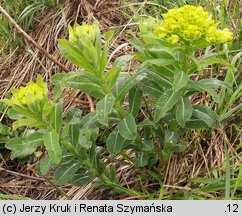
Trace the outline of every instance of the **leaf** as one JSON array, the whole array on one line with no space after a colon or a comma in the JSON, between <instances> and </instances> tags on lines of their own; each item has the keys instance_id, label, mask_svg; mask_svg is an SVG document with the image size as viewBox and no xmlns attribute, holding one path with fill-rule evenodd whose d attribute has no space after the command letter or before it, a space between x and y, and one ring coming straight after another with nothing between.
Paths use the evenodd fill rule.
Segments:
<instances>
[{"instance_id":1,"label":"leaf","mask_svg":"<svg viewBox=\"0 0 242 216\"><path fill-rule=\"evenodd\" d=\"M43 124L39 121L34 119L28 118L24 118L22 119L17 119L13 124L13 130L15 130L20 127L24 127L23 126L32 128L34 127L38 128L42 128L43 126Z\"/></svg>"},{"instance_id":2,"label":"leaf","mask_svg":"<svg viewBox=\"0 0 242 216\"><path fill-rule=\"evenodd\" d=\"M93 180L93 176L87 172L88 173L77 174L76 173L72 179L71 183L76 186L82 186L92 181Z\"/></svg>"},{"instance_id":3,"label":"leaf","mask_svg":"<svg viewBox=\"0 0 242 216\"><path fill-rule=\"evenodd\" d=\"M138 88L144 92L156 97L160 97L160 96L163 92L162 88L152 81L148 79L143 80L141 83L138 84Z\"/></svg>"},{"instance_id":4,"label":"leaf","mask_svg":"<svg viewBox=\"0 0 242 216\"><path fill-rule=\"evenodd\" d=\"M142 91L140 90L136 87L134 88L132 88L129 93L129 112L135 117L136 117L139 111L141 103L142 97Z\"/></svg>"},{"instance_id":5,"label":"leaf","mask_svg":"<svg viewBox=\"0 0 242 216\"><path fill-rule=\"evenodd\" d=\"M205 79L197 81L198 83L213 87L213 88L222 87L227 89L230 90L231 93L232 89L232 85L230 83L226 82L224 82L220 80L213 78L211 79Z\"/></svg>"},{"instance_id":6,"label":"leaf","mask_svg":"<svg viewBox=\"0 0 242 216\"><path fill-rule=\"evenodd\" d=\"M15 120L23 118L24 116L12 108L10 108L9 110L8 108L7 115L10 119L11 119Z\"/></svg>"},{"instance_id":7,"label":"leaf","mask_svg":"<svg viewBox=\"0 0 242 216\"><path fill-rule=\"evenodd\" d=\"M163 93L161 97L158 99L157 106L156 111L155 109L154 120L157 122L171 109L173 108L176 103L177 103L181 96L182 92L180 91L174 92L171 90L167 90L167 91Z\"/></svg>"},{"instance_id":8,"label":"leaf","mask_svg":"<svg viewBox=\"0 0 242 216\"><path fill-rule=\"evenodd\" d=\"M58 42L58 46L63 56L69 60L70 61L77 66L82 68L88 71L93 71L92 65L83 57L81 51L76 47L72 46L70 42L67 40L63 39L59 39Z\"/></svg>"},{"instance_id":9,"label":"leaf","mask_svg":"<svg viewBox=\"0 0 242 216\"><path fill-rule=\"evenodd\" d=\"M111 69L106 73L105 74L105 79L109 84L110 89L112 89L116 82L120 73L120 68L118 67L112 67L112 69Z\"/></svg>"},{"instance_id":10,"label":"leaf","mask_svg":"<svg viewBox=\"0 0 242 216\"><path fill-rule=\"evenodd\" d=\"M114 61L113 66L116 67L121 67L128 63L133 57L132 55L126 54L128 55L123 55L119 57Z\"/></svg>"},{"instance_id":11,"label":"leaf","mask_svg":"<svg viewBox=\"0 0 242 216\"><path fill-rule=\"evenodd\" d=\"M186 143L184 144L176 144L171 147L171 151L177 153L184 152L188 146L188 144Z\"/></svg>"},{"instance_id":12,"label":"leaf","mask_svg":"<svg viewBox=\"0 0 242 216\"><path fill-rule=\"evenodd\" d=\"M163 87L170 88L172 87L172 85L171 81L167 78L161 75L163 74L156 72L152 70L146 70L146 71L148 75L147 77L155 83L160 87L163 88Z\"/></svg>"},{"instance_id":13,"label":"leaf","mask_svg":"<svg viewBox=\"0 0 242 216\"><path fill-rule=\"evenodd\" d=\"M98 102L96 107L97 117L98 121L103 125L108 126L108 116L112 111L114 105L115 99L112 94L107 94L103 99Z\"/></svg>"},{"instance_id":14,"label":"leaf","mask_svg":"<svg viewBox=\"0 0 242 216\"><path fill-rule=\"evenodd\" d=\"M238 105L233 108L224 114L219 117L219 121L221 122L228 118L232 115L238 110L241 110L242 106L242 103Z\"/></svg>"},{"instance_id":15,"label":"leaf","mask_svg":"<svg viewBox=\"0 0 242 216\"><path fill-rule=\"evenodd\" d=\"M79 124L82 117L82 110L78 108L71 108L68 112L66 118L66 119L69 125L70 124Z\"/></svg>"},{"instance_id":16,"label":"leaf","mask_svg":"<svg viewBox=\"0 0 242 216\"><path fill-rule=\"evenodd\" d=\"M76 89L81 90L91 95L92 96L100 99L104 97L105 95L105 94L102 87L98 84L91 82L93 81L83 80L84 81L76 80L71 80L73 81L69 81L65 84L69 87Z\"/></svg>"},{"instance_id":17,"label":"leaf","mask_svg":"<svg viewBox=\"0 0 242 216\"><path fill-rule=\"evenodd\" d=\"M119 133L117 128L115 128L109 135L106 142L107 148L107 150L112 157L114 157L119 153L122 151L125 141L125 140Z\"/></svg>"},{"instance_id":18,"label":"leaf","mask_svg":"<svg viewBox=\"0 0 242 216\"><path fill-rule=\"evenodd\" d=\"M78 142L80 133L80 128L79 124L70 124L69 127L69 133L71 145L76 146Z\"/></svg>"},{"instance_id":19,"label":"leaf","mask_svg":"<svg viewBox=\"0 0 242 216\"><path fill-rule=\"evenodd\" d=\"M193 110L192 105L188 99L186 98L181 97L178 103L177 102L176 111L176 119L179 125L184 128L185 126L186 121L191 118Z\"/></svg>"},{"instance_id":20,"label":"leaf","mask_svg":"<svg viewBox=\"0 0 242 216\"><path fill-rule=\"evenodd\" d=\"M42 175L46 175L49 171L54 165L52 161L48 155L47 157L43 158L40 162L39 166L40 172Z\"/></svg>"},{"instance_id":21,"label":"leaf","mask_svg":"<svg viewBox=\"0 0 242 216\"><path fill-rule=\"evenodd\" d=\"M179 63L179 61L172 59L156 58L158 59L150 59L143 62L144 67L145 66L150 65L162 66L162 67L170 65L178 65Z\"/></svg>"},{"instance_id":22,"label":"leaf","mask_svg":"<svg viewBox=\"0 0 242 216\"><path fill-rule=\"evenodd\" d=\"M173 88L174 91L177 91L185 87L186 87L187 84L189 80L189 78L185 73L181 71L182 72L179 72L175 73L174 77Z\"/></svg>"},{"instance_id":23,"label":"leaf","mask_svg":"<svg viewBox=\"0 0 242 216\"><path fill-rule=\"evenodd\" d=\"M186 121L185 127L191 129L197 129L206 128L207 126L207 125L203 120L199 119L190 119Z\"/></svg>"},{"instance_id":24,"label":"leaf","mask_svg":"<svg viewBox=\"0 0 242 216\"><path fill-rule=\"evenodd\" d=\"M72 162L61 166L56 170L55 177L56 181L55 184L59 186L63 185L68 182L71 181L75 173L77 172L81 165L79 161L70 161Z\"/></svg>"},{"instance_id":25,"label":"leaf","mask_svg":"<svg viewBox=\"0 0 242 216\"><path fill-rule=\"evenodd\" d=\"M57 131L55 132L59 133L62 126L62 114L63 100L60 100L56 105L55 103L55 107L54 105L50 114L50 120L52 127Z\"/></svg>"},{"instance_id":26,"label":"leaf","mask_svg":"<svg viewBox=\"0 0 242 216\"><path fill-rule=\"evenodd\" d=\"M135 86L145 78L146 78L146 74L140 74L138 75L133 75L135 76L128 78L130 79L125 80L125 84L122 86L117 95L116 99L117 101L121 101L126 95L129 91L131 89Z\"/></svg>"},{"instance_id":27,"label":"leaf","mask_svg":"<svg viewBox=\"0 0 242 216\"><path fill-rule=\"evenodd\" d=\"M209 93L212 97L215 102L219 102L220 97L216 92L212 86L211 88L211 86L204 83L198 82L200 81L195 81L189 80L188 85L188 90L196 90L202 92L204 91Z\"/></svg>"},{"instance_id":28,"label":"leaf","mask_svg":"<svg viewBox=\"0 0 242 216\"><path fill-rule=\"evenodd\" d=\"M149 157L145 154L144 153L140 153L135 160L135 164L139 167L143 167L147 165L148 163Z\"/></svg>"},{"instance_id":29,"label":"leaf","mask_svg":"<svg viewBox=\"0 0 242 216\"><path fill-rule=\"evenodd\" d=\"M132 114L127 114L125 118L119 123L117 127L118 127L118 130L121 136L123 136L125 139L130 140L134 140L136 138L137 134L137 126L134 118Z\"/></svg>"},{"instance_id":30,"label":"leaf","mask_svg":"<svg viewBox=\"0 0 242 216\"><path fill-rule=\"evenodd\" d=\"M44 144L52 161L56 164L58 164L61 160L62 154L62 150L59 143L59 136L54 128L53 130L44 135L43 138Z\"/></svg>"},{"instance_id":31,"label":"leaf","mask_svg":"<svg viewBox=\"0 0 242 216\"><path fill-rule=\"evenodd\" d=\"M12 151L11 154L11 159L13 159L17 158L22 159L27 157L33 153L36 149L36 147L44 145L43 144L43 135L39 133L36 132L31 134L26 137L21 137L10 139L5 145L6 148Z\"/></svg>"},{"instance_id":32,"label":"leaf","mask_svg":"<svg viewBox=\"0 0 242 216\"><path fill-rule=\"evenodd\" d=\"M10 133L8 126L1 123L0 124L0 135L9 135L9 131Z\"/></svg>"},{"instance_id":33,"label":"leaf","mask_svg":"<svg viewBox=\"0 0 242 216\"><path fill-rule=\"evenodd\" d=\"M201 106L197 105L193 107L193 116L203 121L209 126L213 128L218 128L220 125L219 120L219 116L212 110L205 106Z\"/></svg>"}]
</instances>

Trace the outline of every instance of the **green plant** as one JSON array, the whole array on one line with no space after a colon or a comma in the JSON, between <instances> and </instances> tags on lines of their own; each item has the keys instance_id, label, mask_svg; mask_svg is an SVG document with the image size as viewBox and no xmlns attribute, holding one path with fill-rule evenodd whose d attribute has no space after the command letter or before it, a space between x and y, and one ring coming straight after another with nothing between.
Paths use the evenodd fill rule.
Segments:
<instances>
[{"instance_id":1,"label":"green plant","mask_svg":"<svg viewBox=\"0 0 242 216\"><path fill-rule=\"evenodd\" d=\"M107 32L104 37L106 42L102 44L102 36L96 21L91 26L84 23L81 25L75 24L74 28L70 27L69 32L69 40L62 39L58 41L61 53L71 62L82 69L78 71L54 75L51 80L54 84L53 101L48 100L47 88L39 76L36 83L31 82L25 87L13 91L13 98L2 100L12 108L8 112L15 121L14 129L24 126L39 129L35 132L31 131L26 136L13 139L6 143L6 147L12 150L12 158L25 157L33 153L38 146L44 145L48 152L48 156L41 160L39 168L43 176L53 167L58 166L55 173L56 185L62 185L69 181L76 185L82 185L88 182L101 180L101 185L109 187L118 192L123 192L133 196L141 196L146 193L124 187L117 179L115 166L105 166L104 158L116 163L132 164L138 170L145 170L154 179L162 185L162 178L156 167L164 165L172 154L186 150L189 140L184 136L188 130L206 128L218 128L220 124L219 116L212 108L205 105L193 105L188 98L193 94L204 91L208 92L216 103L220 101L220 96L217 92L218 87L222 87L231 91L231 84L213 78L196 81L190 79L195 73L202 72L207 65L222 63L231 69L235 68L220 56L207 54L200 58L196 57L195 52L199 49L219 43L229 43L232 39L232 33L227 29L221 30L217 29L217 25L201 7L185 6L181 8L170 10L164 16L164 21L149 18L140 22L140 35L142 39L133 38L131 42L138 50L137 54L120 56L113 64L110 70L106 68L109 61L109 46L114 32ZM63 120L62 115L62 93L65 87L81 90L95 98L99 99L95 111L83 116L80 109L74 108L69 111ZM141 62L133 74L121 72L122 66L134 57ZM130 149L135 153L135 158L125 152ZM115 160L116 155L122 156L124 160Z\"/></svg>"}]
</instances>

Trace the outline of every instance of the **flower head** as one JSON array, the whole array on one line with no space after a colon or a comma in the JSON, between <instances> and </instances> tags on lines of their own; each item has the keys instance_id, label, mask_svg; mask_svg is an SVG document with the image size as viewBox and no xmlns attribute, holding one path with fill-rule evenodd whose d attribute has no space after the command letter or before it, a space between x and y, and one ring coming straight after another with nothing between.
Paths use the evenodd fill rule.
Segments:
<instances>
[{"instance_id":1,"label":"flower head","mask_svg":"<svg viewBox=\"0 0 242 216\"><path fill-rule=\"evenodd\" d=\"M37 78L37 82L35 83L32 81L31 81L24 87L20 87L20 89L12 89L13 96L12 97L9 101L11 105L21 105L23 106L31 104L37 101L41 101L45 98L47 97L48 91L47 87L43 80L39 75Z\"/></svg>"},{"instance_id":2,"label":"flower head","mask_svg":"<svg viewBox=\"0 0 242 216\"><path fill-rule=\"evenodd\" d=\"M156 29L152 32L160 38L166 38L168 42L175 43L180 39L187 41L194 41L200 39L206 39L210 43L229 42L233 40L233 33L226 28L222 30L217 29L218 23L213 20L205 10L201 7L187 5L180 8L171 9L166 14L162 14L163 18L163 22L155 28Z\"/></svg>"},{"instance_id":3,"label":"flower head","mask_svg":"<svg viewBox=\"0 0 242 216\"><path fill-rule=\"evenodd\" d=\"M90 25L89 25L83 22L82 25L75 23L73 29L70 25L69 30L69 41L74 42L78 41L76 40L82 41L86 39L88 39L92 42L94 42L98 33L100 32L97 21L95 21Z\"/></svg>"}]
</instances>

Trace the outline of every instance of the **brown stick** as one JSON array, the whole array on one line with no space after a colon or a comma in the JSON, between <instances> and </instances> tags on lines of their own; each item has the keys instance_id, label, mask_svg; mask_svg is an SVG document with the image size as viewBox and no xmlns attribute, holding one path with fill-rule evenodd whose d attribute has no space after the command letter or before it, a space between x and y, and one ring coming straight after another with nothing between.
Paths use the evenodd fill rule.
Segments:
<instances>
[{"instance_id":1,"label":"brown stick","mask_svg":"<svg viewBox=\"0 0 242 216\"><path fill-rule=\"evenodd\" d=\"M38 181L44 181L46 180L38 177L35 177L27 175L20 173L5 169L6 168L1 168L0 166L0 172L5 172L12 175L19 176L21 177L30 179Z\"/></svg>"},{"instance_id":2,"label":"brown stick","mask_svg":"<svg viewBox=\"0 0 242 216\"><path fill-rule=\"evenodd\" d=\"M0 14L1 12L14 27L20 35L21 35L35 47L41 52L49 59L61 68L63 71L68 72L69 70L63 65L54 58L42 47L29 36L15 21L0 5Z\"/></svg>"}]
</instances>

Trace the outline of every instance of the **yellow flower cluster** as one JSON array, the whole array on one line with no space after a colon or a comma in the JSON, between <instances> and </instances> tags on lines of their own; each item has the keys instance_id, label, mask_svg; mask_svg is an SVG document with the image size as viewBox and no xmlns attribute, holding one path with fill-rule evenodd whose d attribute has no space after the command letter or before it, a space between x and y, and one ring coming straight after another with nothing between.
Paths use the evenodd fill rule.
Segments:
<instances>
[{"instance_id":1,"label":"yellow flower cluster","mask_svg":"<svg viewBox=\"0 0 242 216\"><path fill-rule=\"evenodd\" d=\"M12 105L26 105L31 104L37 101L41 101L47 96L48 92L47 86L46 85L43 80L39 75L37 78L37 82L35 83L32 81L29 82L26 87L20 87L20 89L14 89L12 90L13 96L10 101Z\"/></svg>"},{"instance_id":2,"label":"yellow flower cluster","mask_svg":"<svg viewBox=\"0 0 242 216\"><path fill-rule=\"evenodd\" d=\"M160 38L166 37L169 42L173 43L177 43L180 39L188 41L192 41L204 38L210 43L228 42L233 40L233 33L228 30L227 28L222 30L217 29L218 25L209 15L207 11L206 13L201 6L198 7L187 5L180 8L171 9L166 13L162 15L164 20L163 23L155 28L154 33Z\"/></svg>"},{"instance_id":3,"label":"yellow flower cluster","mask_svg":"<svg viewBox=\"0 0 242 216\"><path fill-rule=\"evenodd\" d=\"M74 42L76 42L78 40L82 42L84 39L88 39L92 42L94 42L97 34L99 33L99 28L98 23L99 22L95 21L91 24L93 25L89 25L83 22L82 25L75 23L73 29L70 25L69 28L69 41Z\"/></svg>"}]
</instances>

